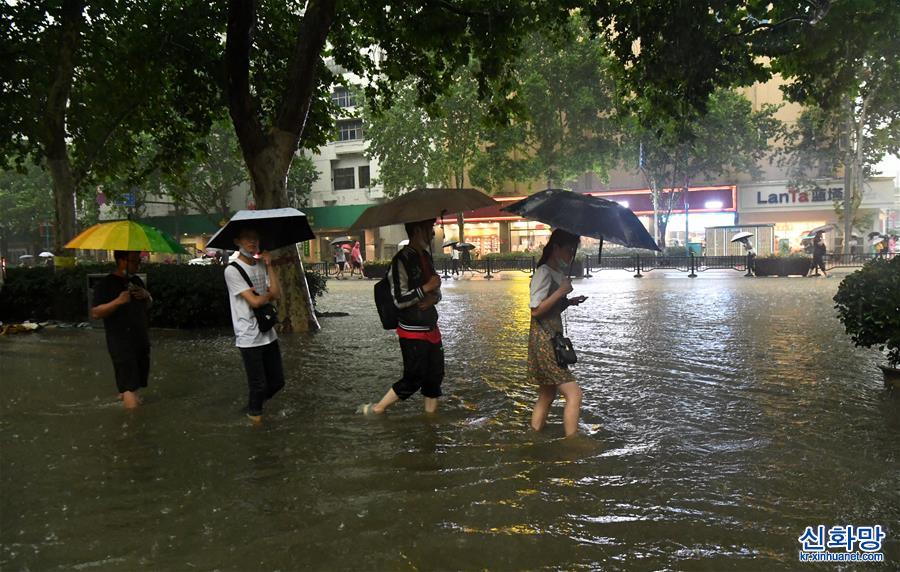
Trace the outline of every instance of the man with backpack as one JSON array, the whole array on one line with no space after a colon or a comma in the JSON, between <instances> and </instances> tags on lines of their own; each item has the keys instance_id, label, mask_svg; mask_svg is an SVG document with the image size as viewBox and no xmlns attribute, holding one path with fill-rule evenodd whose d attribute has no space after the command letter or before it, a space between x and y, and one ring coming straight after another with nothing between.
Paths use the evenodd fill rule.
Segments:
<instances>
[{"instance_id":1,"label":"man with backpack","mask_svg":"<svg viewBox=\"0 0 900 572\"><path fill-rule=\"evenodd\" d=\"M376 286L376 301L385 329L397 329L403 363L403 375L377 404L365 404L358 409L363 414L380 414L397 401L406 400L420 389L425 399L424 409L428 413L436 413L444 372L444 357L440 331L437 324L438 314L435 306L441 299L440 287L442 283L435 270L429 248L434 236L434 218L405 224L409 242L392 260L388 274L383 282ZM385 292L390 291L389 302L379 292ZM393 303L393 308L385 307L386 303Z\"/></svg>"},{"instance_id":2,"label":"man with backpack","mask_svg":"<svg viewBox=\"0 0 900 572\"><path fill-rule=\"evenodd\" d=\"M276 332L273 327L278 318L270 302L280 297L280 284L276 272L268 272L271 262L268 252L261 253L258 261L255 257L259 252L260 237L256 230L244 227L234 241L240 253L237 259L226 267L224 274L228 292L236 345L240 351L246 373L249 391L247 416L254 423L260 423L264 402L273 397L284 385L282 360Z\"/></svg>"}]
</instances>

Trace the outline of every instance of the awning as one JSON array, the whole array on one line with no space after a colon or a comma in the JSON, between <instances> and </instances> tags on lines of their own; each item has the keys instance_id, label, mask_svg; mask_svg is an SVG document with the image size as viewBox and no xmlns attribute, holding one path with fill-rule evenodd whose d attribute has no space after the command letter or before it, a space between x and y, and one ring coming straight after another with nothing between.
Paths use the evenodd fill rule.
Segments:
<instances>
[{"instance_id":1,"label":"awning","mask_svg":"<svg viewBox=\"0 0 900 572\"><path fill-rule=\"evenodd\" d=\"M339 230L344 230L350 227L356 220L370 205L345 205L341 206L307 207L299 209L306 215L313 230L317 231L328 230L332 231Z\"/></svg>"},{"instance_id":2,"label":"awning","mask_svg":"<svg viewBox=\"0 0 900 572\"><path fill-rule=\"evenodd\" d=\"M134 220L141 223L152 226L169 234L177 239L185 234L192 235L211 235L218 231L220 227L215 221L217 215L189 214L175 215L139 218Z\"/></svg>"}]
</instances>

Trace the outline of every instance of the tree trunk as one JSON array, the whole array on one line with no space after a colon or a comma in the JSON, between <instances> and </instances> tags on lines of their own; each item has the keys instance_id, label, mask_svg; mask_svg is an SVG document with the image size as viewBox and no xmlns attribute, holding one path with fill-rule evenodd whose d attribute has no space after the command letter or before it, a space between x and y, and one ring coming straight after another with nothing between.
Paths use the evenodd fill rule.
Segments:
<instances>
[{"instance_id":1,"label":"tree trunk","mask_svg":"<svg viewBox=\"0 0 900 572\"><path fill-rule=\"evenodd\" d=\"M252 190L258 207L262 209L288 207L286 188L287 175L294 155L299 146L317 81L316 69L336 12L336 0L310 0L300 22L277 115L266 130L256 112L259 108L250 86L250 59L256 22L256 3L252 0L229 0L225 56L227 98L229 110L244 160L250 173ZM283 331L314 331L321 328L315 316L302 262L296 245L277 250L274 265L282 284L282 309Z\"/></svg>"},{"instance_id":2,"label":"tree trunk","mask_svg":"<svg viewBox=\"0 0 900 572\"><path fill-rule=\"evenodd\" d=\"M282 296L279 306L283 332L301 332L316 331L321 328L317 320L302 261L296 244L276 250L273 254L273 266L279 277L282 288ZM291 142L290 137L271 137L272 144L248 162L251 176L251 186L258 209L281 208L287 206L286 182L295 143Z\"/></svg>"},{"instance_id":3,"label":"tree trunk","mask_svg":"<svg viewBox=\"0 0 900 572\"><path fill-rule=\"evenodd\" d=\"M845 115L843 140L844 144L844 184L843 207L843 230L844 234L843 247L843 254L851 254L851 246L853 211L852 205L854 178L854 155L852 147L853 115L853 103L849 97L845 96Z\"/></svg>"},{"instance_id":4,"label":"tree trunk","mask_svg":"<svg viewBox=\"0 0 900 572\"><path fill-rule=\"evenodd\" d=\"M661 250L666 248L666 232L668 221L668 217L661 217L657 219L657 224L659 237L657 239L657 244Z\"/></svg>"},{"instance_id":5,"label":"tree trunk","mask_svg":"<svg viewBox=\"0 0 900 572\"><path fill-rule=\"evenodd\" d=\"M44 110L42 144L53 185L55 214L55 233L54 248L57 255L66 254L62 246L75 236L75 202L77 183L73 174L66 144L66 114L70 96L74 70L74 61L80 42L79 30L83 17L83 6L79 0L66 0L62 5L58 51L58 65L48 90L46 106Z\"/></svg>"}]
</instances>

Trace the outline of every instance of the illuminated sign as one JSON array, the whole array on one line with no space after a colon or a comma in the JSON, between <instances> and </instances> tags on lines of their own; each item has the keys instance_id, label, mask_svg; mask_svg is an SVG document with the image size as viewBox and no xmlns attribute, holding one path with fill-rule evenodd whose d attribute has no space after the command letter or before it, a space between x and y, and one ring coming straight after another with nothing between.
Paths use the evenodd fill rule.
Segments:
<instances>
[{"instance_id":1,"label":"illuminated sign","mask_svg":"<svg viewBox=\"0 0 900 572\"><path fill-rule=\"evenodd\" d=\"M785 192L777 193L769 193L765 198L761 192L756 192L756 205L792 204L807 203L830 202L843 200L843 187L832 187L826 188L816 187L807 191L802 191L798 189L789 189Z\"/></svg>"}]
</instances>

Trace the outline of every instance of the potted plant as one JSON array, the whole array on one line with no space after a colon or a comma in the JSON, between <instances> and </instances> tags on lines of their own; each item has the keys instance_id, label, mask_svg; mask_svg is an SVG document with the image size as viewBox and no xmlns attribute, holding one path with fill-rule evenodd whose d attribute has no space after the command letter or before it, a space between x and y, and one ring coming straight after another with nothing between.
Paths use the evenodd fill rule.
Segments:
<instances>
[{"instance_id":1,"label":"potted plant","mask_svg":"<svg viewBox=\"0 0 900 572\"><path fill-rule=\"evenodd\" d=\"M888 362L886 366L879 365L883 372L886 386L900 388L900 304L900 256L890 260L884 259L876 259L868 263L860 270L848 276L842 281L834 298L839 318L855 345L863 347L877 347L880 351L885 351Z\"/></svg>"},{"instance_id":2,"label":"potted plant","mask_svg":"<svg viewBox=\"0 0 900 572\"><path fill-rule=\"evenodd\" d=\"M763 257L757 257L754 261L754 271L757 276L783 276L796 275L805 276L809 271L811 264L811 259L805 255L799 254L792 254L790 255L771 255Z\"/></svg>"}]
</instances>

